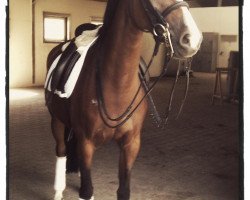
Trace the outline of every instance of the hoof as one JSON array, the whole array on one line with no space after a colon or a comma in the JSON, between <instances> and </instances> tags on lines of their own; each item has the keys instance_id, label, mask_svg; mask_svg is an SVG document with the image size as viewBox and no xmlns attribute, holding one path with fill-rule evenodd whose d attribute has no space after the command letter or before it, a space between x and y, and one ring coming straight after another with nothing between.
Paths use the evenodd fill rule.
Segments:
<instances>
[{"instance_id":1,"label":"hoof","mask_svg":"<svg viewBox=\"0 0 250 200\"><path fill-rule=\"evenodd\" d=\"M85 199L79 198L79 200L94 200L94 196L93 196L89 199Z\"/></svg>"}]
</instances>

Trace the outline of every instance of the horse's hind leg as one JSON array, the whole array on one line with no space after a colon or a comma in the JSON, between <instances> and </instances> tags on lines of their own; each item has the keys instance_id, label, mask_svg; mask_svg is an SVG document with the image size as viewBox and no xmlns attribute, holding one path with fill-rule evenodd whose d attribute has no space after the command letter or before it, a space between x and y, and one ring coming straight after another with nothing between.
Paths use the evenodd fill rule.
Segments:
<instances>
[{"instance_id":1,"label":"horse's hind leg","mask_svg":"<svg viewBox=\"0 0 250 200\"><path fill-rule=\"evenodd\" d=\"M127 139L129 138L125 136L120 140L118 142L120 149L119 169L119 187L117 193L117 199L120 200L129 200L130 198L130 182L131 170L133 166L135 160L138 154L140 146L140 133L136 133L132 139Z\"/></svg>"},{"instance_id":2,"label":"horse's hind leg","mask_svg":"<svg viewBox=\"0 0 250 200\"><path fill-rule=\"evenodd\" d=\"M63 123L57 119L53 117L52 116L51 126L53 135L55 139L56 143L56 155L57 155L56 159L55 178L54 186L55 192L54 200L59 200L63 199L63 192L65 188L66 184L66 148L64 140L64 133L65 127Z\"/></svg>"}]
</instances>

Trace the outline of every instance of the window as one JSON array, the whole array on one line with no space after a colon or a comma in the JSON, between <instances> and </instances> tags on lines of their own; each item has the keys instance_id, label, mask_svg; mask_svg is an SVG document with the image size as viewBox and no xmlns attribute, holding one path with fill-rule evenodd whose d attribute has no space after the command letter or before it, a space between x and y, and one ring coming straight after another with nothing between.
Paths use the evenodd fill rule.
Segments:
<instances>
[{"instance_id":1,"label":"window","mask_svg":"<svg viewBox=\"0 0 250 200\"><path fill-rule=\"evenodd\" d=\"M44 31L43 38L44 42L49 43L56 43L63 42L69 39L70 32L69 31L69 14L65 14L55 13L44 12L43 15L43 19Z\"/></svg>"}]
</instances>

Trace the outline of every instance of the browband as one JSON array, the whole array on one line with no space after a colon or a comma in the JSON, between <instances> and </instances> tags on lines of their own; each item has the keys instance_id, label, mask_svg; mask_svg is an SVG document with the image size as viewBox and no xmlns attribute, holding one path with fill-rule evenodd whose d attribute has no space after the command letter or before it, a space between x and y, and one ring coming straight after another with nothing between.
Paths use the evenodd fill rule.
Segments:
<instances>
[{"instance_id":1,"label":"browband","mask_svg":"<svg viewBox=\"0 0 250 200\"><path fill-rule=\"evenodd\" d=\"M182 6L189 8L189 4L188 3L184 1L179 1L181 2L177 2L172 5L168 7L162 12L162 16L165 17L170 14L173 10L178 9L180 7L184 7Z\"/></svg>"}]
</instances>

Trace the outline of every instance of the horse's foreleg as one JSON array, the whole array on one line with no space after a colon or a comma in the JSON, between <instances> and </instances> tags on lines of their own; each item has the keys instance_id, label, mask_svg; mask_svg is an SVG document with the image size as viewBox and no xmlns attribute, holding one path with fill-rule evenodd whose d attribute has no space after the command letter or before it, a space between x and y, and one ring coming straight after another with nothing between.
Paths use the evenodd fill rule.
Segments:
<instances>
[{"instance_id":1,"label":"horse's foreleg","mask_svg":"<svg viewBox=\"0 0 250 200\"><path fill-rule=\"evenodd\" d=\"M138 154L140 146L140 134L136 134L133 139L129 140L131 141L126 141L126 139L122 139L122 140L118 142L120 147L120 151L119 168L119 187L117 191L117 199L120 200L129 200L130 198L130 182L131 170L133 166L135 160Z\"/></svg>"},{"instance_id":2,"label":"horse's foreleg","mask_svg":"<svg viewBox=\"0 0 250 200\"><path fill-rule=\"evenodd\" d=\"M52 132L56 142L56 154L57 156L56 161L55 176L54 185L55 193L54 200L59 200L63 199L63 192L65 188L66 184L66 149L64 139L64 131L65 127L64 124L57 119L56 118L52 118L51 124Z\"/></svg>"},{"instance_id":3,"label":"horse's foreleg","mask_svg":"<svg viewBox=\"0 0 250 200\"><path fill-rule=\"evenodd\" d=\"M91 168L93 155L95 147L91 141L85 139L83 140L77 145L79 145L80 155L80 164L81 182L81 186L79 192L79 194L80 200L94 200L93 193L93 187L91 177Z\"/></svg>"}]
</instances>

